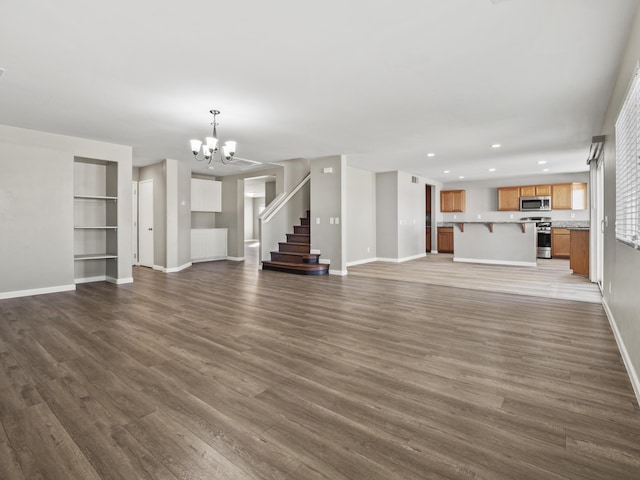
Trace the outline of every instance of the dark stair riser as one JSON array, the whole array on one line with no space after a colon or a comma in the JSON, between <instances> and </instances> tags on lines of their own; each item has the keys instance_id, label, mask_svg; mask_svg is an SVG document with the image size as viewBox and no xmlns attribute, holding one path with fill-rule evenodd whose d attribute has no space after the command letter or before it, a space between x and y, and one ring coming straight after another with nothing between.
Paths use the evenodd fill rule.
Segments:
<instances>
[{"instance_id":1,"label":"dark stair riser","mask_svg":"<svg viewBox=\"0 0 640 480\"><path fill-rule=\"evenodd\" d=\"M310 233L310 226L294 226L294 234L302 234L309 235Z\"/></svg>"},{"instance_id":2,"label":"dark stair riser","mask_svg":"<svg viewBox=\"0 0 640 480\"><path fill-rule=\"evenodd\" d=\"M319 254L297 253L283 252L271 251L271 261L280 262L286 262L300 264L319 264Z\"/></svg>"},{"instance_id":3,"label":"dark stair riser","mask_svg":"<svg viewBox=\"0 0 640 480\"><path fill-rule=\"evenodd\" d=\"M267 270L306 275L320 275L327 274L329 269L329 264L288 264L286 263L282 264L269 261L263 261L263 270Z\"/></svg>"},{"instance_id":4,"label":"dark stair riser","mask_svg":"<svg viewBox=\"0 0 640 480\"><path fill-rule=\"evenodd\" d=\"M310 244L303 244L284 242L279 242L279 250L282 252L308 253L310 253Z\"/></svg>"},{"instance_id":5,"label":"dark stair riser","mask_svg":"<svg viewBox=\"0 0 640 480\"><path fill-rule=\"evenodd\" d=\"M310 236L307 234L302 234L288 233L286 234L287 238L287 242L294 243L310 243Z\"/></svg>"},{"instance_id":6,"label":"dark stair riser","mask_svg":"<svg viewBox=\"0 0 640 480\"><path fill-rule=\"evenodd\" d=\"M309 226L310 224L310 220L311 219L302 217L301 216L300 221L301 226Z\"/></svg>"}]
</instances>

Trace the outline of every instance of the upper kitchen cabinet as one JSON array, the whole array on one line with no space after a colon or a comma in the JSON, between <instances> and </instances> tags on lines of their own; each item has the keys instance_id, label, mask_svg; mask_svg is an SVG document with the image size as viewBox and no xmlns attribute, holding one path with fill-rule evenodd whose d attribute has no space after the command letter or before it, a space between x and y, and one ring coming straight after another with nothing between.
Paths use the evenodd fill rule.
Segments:
<instances>
[{"instance_id":1,"label":"upper kitchen cabinet","mask_svg":"<svg viewBox=\"0 0 640 480\"><path fill-rule=\"evenodd\" d=\"M551 194L552 198L552 210L585 210L587 206L587 183L567 183L565 184L558 184L552 185L552 190Z\"/></svg>"},{"instance_id":2,"label":"upper kitchen cabinet","mask_svg":"<svg viewBox=\"0 0 640 480\"><path fill-rule=\"evenodd\" d=\"M520 197L550 196L551 194L551 185L532 185L528 186L520 186Z\"/></svg>"},{"instance_id":3,"label":"upper kitchen cabinet","mask_svg":"<svg viewBox=\"0 0 640 480\"><path fill-rule=\"evenodd\" d=\"M221 212L221 182L217 181L191 178L191 211L212 212Z\"/></svg>"},{"instance_id":4,"label":"upper kitchen cabinet","mask_svg":"<svg viewBox=\"0 0 640 480\"><path fill-rule=\"evenodd\" d=\"M520 207L519 202L521 187L506 187L498 188L498 210L500 211L519 210Z\"/></svg>"},{"instance_id":5,"label":"upper kitchen cabinet","mask_svg":"<svg viewBox=\"0 0 640 480\"><path fill-rule=\"evenodd\" d=\"M466 190L449 190L447 191L440 191L440 208L441 212L464 212L466 204Z\"/></svg>"}]
</instances>

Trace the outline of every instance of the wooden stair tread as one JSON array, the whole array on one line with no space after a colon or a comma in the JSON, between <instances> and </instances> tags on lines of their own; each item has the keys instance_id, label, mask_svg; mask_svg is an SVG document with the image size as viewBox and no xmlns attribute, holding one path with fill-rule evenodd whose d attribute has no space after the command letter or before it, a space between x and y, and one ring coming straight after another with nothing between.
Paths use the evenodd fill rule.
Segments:
<instances>
[{"instance_id":1,"label":"wooden stair tread","mask_svg":"<svg viewBox=\"0 0 640 480\"><path fill-rule=\"evenodd\" d=\"M263 261L263 269L281 271L289 273L308 274L323 274L328 273L329 268L329 264L324 264L316 263L318 264L298 263L278 262L267 260Z\"/></svg>"}]
</instances>

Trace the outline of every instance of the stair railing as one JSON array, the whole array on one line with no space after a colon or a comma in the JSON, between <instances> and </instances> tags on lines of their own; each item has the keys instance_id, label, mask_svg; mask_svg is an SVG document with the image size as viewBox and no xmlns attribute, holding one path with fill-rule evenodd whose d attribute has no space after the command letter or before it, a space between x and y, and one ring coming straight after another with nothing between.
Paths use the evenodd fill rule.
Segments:
<instances>
[{"instance_id":1,"label":"stair railing","mask_svg":"<svg viewBox=\"0 0 640 480\"><path fill-rule=\"evenodd\" d=\"M277 250L278 242L282 241L286 238L286 234L297 221L301 215L309 209L310 195L310 174L308 174L295 188L288 193L282 193L277 196L258 217L260 249L259 262L268 257L271 250Z\"/></svg>"}]
</instances>

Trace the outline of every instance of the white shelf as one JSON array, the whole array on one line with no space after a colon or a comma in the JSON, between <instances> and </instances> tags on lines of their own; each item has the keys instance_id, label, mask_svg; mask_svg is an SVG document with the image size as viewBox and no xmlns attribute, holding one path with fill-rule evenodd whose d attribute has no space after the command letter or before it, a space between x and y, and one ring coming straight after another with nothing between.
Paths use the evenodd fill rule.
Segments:
<instances>
[{"instance_id":1,"label":"white shelf","mask_svg":"<svg viewBox=\"0 0 640 480\"><path fill-rule=\"evenodd\" d=\"M116 229L119 227L115 226L74 226L74 229Z\"/></svg>"},{"instance_id":2,"label":"white shelf","mask_svg":"<svg viewBox=\"0 0 640 480\"><path fill-rule=\"evenodd\" d=\"M89 260L102 259L113 259L117 258L117 255L108 254L106 253L97 253L93 254L88 254L74 255L74 260L79 261Z\"/></svg>"},{"instance_id":3,"label":"white shelf","mask_svg":"<svg viewBox=\"0 0 640 480\"><path fill-rule=\"evenodd\" d=\"M112 196L106 196L86 195L74 195L74 198L78 199L82 199L103 200L117 200L118 197Z\"/></svg>"}]
</instances>

